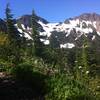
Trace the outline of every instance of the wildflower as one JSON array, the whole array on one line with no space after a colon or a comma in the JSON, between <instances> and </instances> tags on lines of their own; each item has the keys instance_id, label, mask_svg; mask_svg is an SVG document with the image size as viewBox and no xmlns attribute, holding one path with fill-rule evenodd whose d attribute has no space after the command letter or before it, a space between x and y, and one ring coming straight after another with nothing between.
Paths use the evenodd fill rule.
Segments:
<instances>
[{"instance_id":1,"label":"wildflower","mask_svg":"<svg viewBox=\"0 0 100 100\"><path fill-rule=\"evenodd\" d=\"M78 61L75 61L76 64Z\"/></svg>"},{"instance_id":2,"label":"wildflower","mask_svg":"<svg viewBox=\"0 0 100 100\"><path fill-rule=\"evenodd\" d=\"M86 71L86 74L89 74L89 71Z\"/></svg>"},{"instance_id":3,"label":"wildflower","mask_svg":"<svg viewBox=\"0 0 100 100\"><path fill-rule=\"evenodd\" d=\"M33 62L36 64L39 62L36 60Z\"/></svg>"},{"instance_id":4,"label":"wildflower","mask_svg":"<svg viewBox=\"0 0 100 100\"><path fill-rule=\"evenodd\" d=\"M83 66L79 66L79 69L83 68L81 67Z\"/></svg>"},{"instance_id":5,"label":"wildflower","mask_svg":"<svg viewBox=\"0 0 100 100\"><path fill-rule=\"evenodd\" d=\"M100 86L97 86L97 88L100 88Z\"/></svg>"}]
</instances>

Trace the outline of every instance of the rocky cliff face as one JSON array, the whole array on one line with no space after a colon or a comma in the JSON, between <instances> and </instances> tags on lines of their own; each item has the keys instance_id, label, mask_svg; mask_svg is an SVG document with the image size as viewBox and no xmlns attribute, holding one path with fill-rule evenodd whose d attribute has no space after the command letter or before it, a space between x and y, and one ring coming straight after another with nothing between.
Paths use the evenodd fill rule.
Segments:
<instances>
[{"instance_id":1,"label":"rocky cliff face","mask_svg":"<svg viewBox=\"0 0 100 100\"><path fill-rule=\"evenodd\" d=\"M91 23L95 22L96 24L95 23L96 28L97 29L95 30L100 32L100 15L95 13L86 13L84 14L83 14L77 17L75 17L75 19L79 19L81 22L83 20L93 22Z\"/></svg>"}]
</instances>

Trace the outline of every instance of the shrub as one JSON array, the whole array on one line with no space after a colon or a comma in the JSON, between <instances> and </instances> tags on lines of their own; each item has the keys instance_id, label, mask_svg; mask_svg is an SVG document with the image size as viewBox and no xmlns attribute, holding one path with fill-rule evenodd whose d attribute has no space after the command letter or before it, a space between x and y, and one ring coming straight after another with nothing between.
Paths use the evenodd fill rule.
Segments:
<instances>
[{"instance_id":1,"label":"shrub","mask_svg":"<svg viewBox=\"0 0 100 100\"><path fill-rule=\"evenodd\" d=\"M5 72L10 73L11 68L12 64L8 62L1 59L0 60L0 72Z\"/></svg>"},{"instance_id":2,"label":"shrub","mask_svg":"<svg viewBox=\"0 0 100 100\"><path fill-rule=\"evenodd\" d=\"M47 87L48 89L46 97L45 95L46 100L95 100L91 94L89 90L89 88L88 90L85 86L73 79L66 77L66 75L56 75L54 76L53 76L49 79L47 81L48 87Z\"/></svg>"},{"instance_id":3,"label":"shrub","mask_svg":"<svg viewBox=\"0 0 100 100\"><path fill-rule=\"evenodd\" d=\"M13 67L12 71L13 75L18 79L25 80L29 81L27 80L32 77L33 71L32 66L28 64L24 63L18 65L14 67Z\"/></svg>"}]
</instances>

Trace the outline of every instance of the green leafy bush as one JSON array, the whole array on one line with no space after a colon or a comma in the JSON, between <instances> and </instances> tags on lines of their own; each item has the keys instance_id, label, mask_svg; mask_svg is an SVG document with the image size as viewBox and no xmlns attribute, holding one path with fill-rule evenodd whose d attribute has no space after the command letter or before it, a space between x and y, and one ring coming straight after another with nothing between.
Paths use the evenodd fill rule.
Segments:
<instances>
[{"instance_id":1,"label":"green leafy bush","mask_svg":"<svg viewBox=\"0 0 100 100\"><path fill-rule=\"evenodd\" d=\"M33 71L33 69L31 65L25 63L21 63L23 64L20 64L14 67L12 70L13 75L17 78L20 79L28 81L28 79L32 77Z\"/></svg>"},{"instance_id":2,"label":"green leafy bush","mask_svg":"<svg viewBox=\"0 0 100 100\"><path fill-rule=\"evenodd\" d=\"M5 72L10 73L12 65L12 64L8 62L1 59L0 60L0 72Z\"/></svg>"},{"instance_id":3,"label":"green leafy bush","mask_svg":"<svg viewBox=\"0 0 100 100\"><path fill-rule=\"evenodd\" d=\"M83 85L75 80L70 78L71 77L67 77L66 75L56 75L54 76L49 79L48 78L47 85L48 83L47 87L48 85L48 89L47 93L48 92L46 96L45 95L46 100L95 100L93 96L92 97L92 93L90 93L89 89L88 89Z\"/></svg>"}]
</instances>

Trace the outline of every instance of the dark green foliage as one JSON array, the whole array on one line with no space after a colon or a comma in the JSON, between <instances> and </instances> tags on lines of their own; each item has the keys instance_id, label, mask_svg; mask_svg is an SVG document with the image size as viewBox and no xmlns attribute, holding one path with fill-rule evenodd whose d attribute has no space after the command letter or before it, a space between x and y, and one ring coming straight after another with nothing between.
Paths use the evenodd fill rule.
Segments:
<instances>
[{"instance_id":1,"label":"dark green foliage","mask_svg":"<svg viewBox=\"0 0 100 100\"><path fill-rule=\"evenodd\" d=\"M33 72L33 67L31 65L25 64L21 64L19 65L18 65L13 68L13 72L18 79L21 79L26 80L24 79L28 80L29 78L29 76L30 78Z\"/></svg>"},{"instance_id":2,"label":"dark green foliage","mask_svg":"<svg viewBox=\"0 0 100 100\"><path fill-rule=\"evenodd\" d=\"M61 100L95 100L95 99L92 95L92 94L88 88L81 83L77 81L76 81L72 78L69 76L62 74L63 75L59 74L61 75L57 75L50 77L52 78L49 78L47 82L48 86L48 94L46 96L46 100L56 100L54 99Z\"/></svg>"},{"instance_id":3,"label":"dark green foliage","mask_svg":"<svg viewBox=\"0 0 100 100\"><path fill-rule=\"evenodd\" d=\"M12 60L12 62L16 64L17 63L20 61L20 55L19 51L20 45L20 37L17 30L14 25L14 21L13 17L11 13L11 11L9 7L9 4L7 4L6 10L5 14L6 12L6 17L7 29L8 37L10 41L9 42L9 46L8 47L10 51L11 55L7 55L10 56L11 56ZM13 49L13 50L12 51L12 49Z\"/></svg>"},{"instance_id":4,"label":"dark green foliage","mask_svg":"<svg viewBox=\"0 0 100 100\"><path fill-rule=\"evenodd\" d=\"M0 72L5 72L10 73L11 69L11 67L12 67L14 66L10 63L4 60L1 60L0 58Z\"/></svg>"},{"instance_id":5,"label":"dark green foliage","mask_svg":"<svg viewBox=\"0 0 100 100\"><path fill-rule=\"evenodd\" d=\"M35 19L36 15L34 11L32 11L32 17L31 21L32 25L32 35L33 41L32 46L33 44L32 48L34 49L32 49L34 53L35 56L42 57L43 47L43 43L39 40L42 38L44 38L40 36L38 31L36 27L36 17Z\"/></svg>"},{"instance_id":6,"label":"dark green foliage","mask_svg":"<svg viewBox=\"0 0 100 100\"><path fill-rule=\"evenodd\" d=\"M68 68L68 63L67 63L67 51L63 49L52 48L48 46L48 47L45 48L45 51L43 52L44 56L43 56L43 59L45 63L50 64L51 68L55 69L55 70L58 70L59 72L64 73L64 72L68 72L69 71L69 68ZM66 69L67 69L67 70ZM65 71L66 70L66 71Z\"/></svg>"},{"instance_id":7,"label":"dark green foliage","mask_svg":"<svg viewBox=\"0 0 100 100\"><path fill-rule=\"evenodd\" d=\"M87 50L88 46L88 42L85 36L84 39L81 41L83 41L83 45L82 45L81 49L77 47L76 48L76 54L75 52L76 55L75 66L74 70L75 74L74 74L76 79L79 80L83 81L86 85L86 82L88 84L89 79L88 81L89 78L88 73L89 75L89 70L88 59Z\"/></svg>"},{"instance_id":8,"label":"dark green foliage","mask_svg":"<svg viewBox=\"0 0 100 100\"><path fill-rule=\"evenodd\" d=\"M60 48L60 39L62 39L61 36L60 36L61 34L59 36L59 33L57 33L55 31L54 32L52 32L51 36L50 36L50 46L54 48ZM56 38L56 37L58 37ZM60 38L60 39L59 38Z\"/></svg>"},{"instance_id":9,"label":"dark green foliage","mask_svg":"<svg viewBox=\"0 0 100 100\"><path fill-rule=\"evenodd\" d=\"M11 13L11 9L9 8L9 4L7 4L6 10L5 14L6 12L6 16L7 28L7 32L10 40L13 40L11 42L17 41L19 37L18 33L16 32L18 32L14 25L14 21L13 16Z\"/></svg>"},{"instance_id":10,"label":"dark green foliage","mask_svg":"<svg viewBox=\"0 0 100 100\"><path fill-rule=\"evenodd\" d=\"M75 50L77 49L74 48L72 49L71 49L67 51L68 53L67 60L68 58L68 65L71 67L75 66L75 59L76 61L75 53L76 55Z\"/></svg>"}]
</instances>

